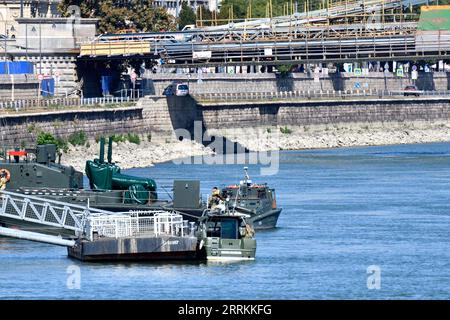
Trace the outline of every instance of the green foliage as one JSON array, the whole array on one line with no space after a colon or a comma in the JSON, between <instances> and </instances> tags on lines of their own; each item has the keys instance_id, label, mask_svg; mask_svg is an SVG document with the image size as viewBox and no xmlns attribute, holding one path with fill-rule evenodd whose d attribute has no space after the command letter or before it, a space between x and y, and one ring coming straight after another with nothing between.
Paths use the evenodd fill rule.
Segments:
<instances>
[{"instance_id":1,"label":"green foliage","mask_svg":"<svg viewBox=\"0 0 450 320\"><path fill-rule=\"evenodd\" d=\"M151 142L152 138L152 134L150 132L148 135L147 133L147 138L148 142Z\"/></svg>"},{"instance_id":2,"label":"green foliage","mask_svg":"<svg viewBox=\"0 0 450 320\"><path fill-rule=\"evenodd\" d=\"M138 146L141 142L139 135L131 133L129 133L125 135L123 134L115 134L110 137L112 137L112 141L119 144L127 141L131 143L138 144Z\"/></svg>"},{"instance_id":3,"label":"green foliage","mask_svg":"<svg viewBox=\"0 0 450 320\"><path fill-rule=\"evenodd\" d=\"M121 134L115 134L111 136L113 142L120 143L127 141L127 139L125 135Z\"/></svg>"},{"instance_id":4,"label":"green foliage","mask_svg":"<svg viewBox=\"0 0 450 320\"><path fill-rule=\"evenodd\" d=\"M175 29L175 22L173 17L169 14L165 8L158 7L154 8L152 0L129 0L125 1L105 0L63 0L59 6L60 11L66 16L70 16L69 6L75 5L80 7L81 17L88 18L100 18L98 30L101 33L113 33L125 29L133 29L137 31L147 32L152 31L166 31Z\"/></svg>"},{"instance_id":5,"label":"green foliage","mask_svg":"<svg viewBox=\"0 0 450 320\"><path fill-rule=\"evenodd\" d=\"M246 18L250 2L246 0L223 0L221 3L221 10L219 14L219 18L228 20L230 13L231 6L233 9L233 15L234 19L242 19ZM288 15L293 11L291 5L295 7L296 1L298 5L297 8L299 12L303 12L306 0L293 1L287 0L272 0L272 17L285 15L286 11L285 6L288 6ZM252 15L251 18L263 18L267 17L266 11L269 0L251 0ZM327 2L322 0L309 0L310 11L316 9L325 4L326 6Z\"/></svg>"},{"instance_id":6,"label":"green foliage","mask_svg":"<svg viewBox=\"0 0 450 320\"><path fill-rule=\"evenodd\" d=\"M32 133L36 130L36 126L33 124L32 124L28 126L27 129L28 133Z\"/></svg>"},{"instance_id":7,"label":"green foliage","mask_svg":"<svg viewBox=\"0 0 450 320\"><path fill-rule=\"evenodd\" d=\"M128 133L127 138L127 140L131 143L133 143L139 145L141 141L140 142L140 138L139 135L130 133Z\"/></svg>"},{"instance_id":8,"label":"green foliage","mask_svg":"<svg viewBox=\"0 0 450 320\"><path fill-rule=\"evenodd\" d=\"M250 1L246 0L222 0L220 13L218 15L218 19L223 19L222 24L227 23L232 11L233 20L241 19L245 19L247 16L249 6L251 3L251 11L252 13L251 18L267 18L267 7L269 3L269 0L254 0ZM297 12L305 12L305 4L309 5L308 10L309 11L315 10L323 8L327 8L328 4L335 5L337 1L330 2L323 0L300 0L296 1L286 0L272 0L272 15L273 17L285 15L287 10L287 14L291 14L294 8L295 11L295 4L297 4ZM450 4L450 0L439 0L439 5ZM412 12L420 12L420 5L415 5ZM437 0L430 0L429 3L433 5L437 4Z\"/></svg>"},{"instance_id":9,"label":"green foliage","mask_svg":"<svg viewBox=\"0 0 450 320\"><path fill-rule=\"evenodd\" d=\"M291 128L290 130L287 126L283 127L280 127L280 132L283 134L291 134L292 132Z\"/></svg>"},{"instance_id":10,"label":"green foliage","mask_svg":"<svg viewBox=\"0 0 450 320\"><path fill-rule=\"evenodd\" d=\"M57 144L57 140L51 133L45 132L40 132L38 135L37 139L37 143L38 145L53 144Z\"/></svg>"},{"instance_id":11,"label":"green foliage","mask_svg":"<svg viewBox=\"0 0 450 320\"><path fill-rule=\"evenodd\" d=\"M86 144L87 140L87 136L85 132L83 131L79 131L74 133L69 136L68 141L70 143L74 146L83 146Z\"/></svg>"},{"instance_id":12,"label":"green foliage","mask_svg":"<svg viewBox=\"0 0 450 320\"><path fill-rule=\"evenodd\" d=\"M277 65L277 69L281 74L281 75L285 76L290 73L293 67L293 65L279 65L278 67Z\"/></svg>"},{"instance_id":13,"label":"green foliage","mask_svg":"<svg viewBox=\"0 0 450 320\"><path fill-rule=\"evenodd\" d=\"M66 153L68 150L68 146L67 141L61 138L55 138L51 133L45 132L40 132L38 135L37 140L37 144L39 145L50 144L54 144L59 148L57 149L61 150Z\"/></svg>"},{"instance_id":14,"label":"green foliage","mask_svg":"<svg viewBox=\"0 0 450 320\"><path fill-rule=\"evenodd\" d=\"M181 30L184 26L197 23L196 22L196 15L193 9L189 6L187 2L183 2L181 8L178 19L179 29Z\"/></svg>"}]
</instances>

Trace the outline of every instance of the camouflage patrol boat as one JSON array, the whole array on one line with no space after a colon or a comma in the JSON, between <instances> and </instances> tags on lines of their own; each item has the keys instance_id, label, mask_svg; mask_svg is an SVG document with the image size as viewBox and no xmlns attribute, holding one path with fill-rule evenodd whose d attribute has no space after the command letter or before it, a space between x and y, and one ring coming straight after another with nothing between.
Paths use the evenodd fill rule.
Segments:
<instances>
[{"instance_id":1,"label":"camouflage patrol boat","mask_svg":"<svg viewBox=\"0 0 450 320\"><path fill-rule=\"evenodd\" d=\"M199 249L204 258L210 261L229 261L254 260L256 255L256 240L254 237L254 231L250 224L247 223L243 215L236 213L229 213L224 214L212 212L208 212L199 219L198 227Z\"/></svg>"},{"instance_id":2,"label":"camouflage patrol boat","mask_svg":"<svg viewBox=\"0 0 450 320\"><path fill-rule=\"evenodd\" d=\"M248 168L244 166L245 177L239 184L231 185L221 189L222 199L229 199L228 206L233 210L245 215L248 223L249 223L256 229L266 229L275 228L282 209L277 207L276 194L275 189L268 187L267 183L261 184L253 183L248 174Z\"/></svg>"}]
</instances>

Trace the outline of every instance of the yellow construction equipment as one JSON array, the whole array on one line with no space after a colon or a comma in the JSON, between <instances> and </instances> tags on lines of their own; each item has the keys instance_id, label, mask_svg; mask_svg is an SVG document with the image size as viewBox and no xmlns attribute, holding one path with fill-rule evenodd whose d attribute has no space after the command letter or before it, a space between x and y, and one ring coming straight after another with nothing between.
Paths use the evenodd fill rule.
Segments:
<instances>
[{"instance_id":1,"label":"yellow construction equipment","mask_svg":"<svg viewBox=\"0 0 450 320\"><path fill-rule=\"evenodd\" d=\"M82 44L80 50L80 56L116 56L139 55L151 54L151 46L150 42L146 41L111 41L102 43L103 42L94 43Z\"/></svg>"}]
</instances>

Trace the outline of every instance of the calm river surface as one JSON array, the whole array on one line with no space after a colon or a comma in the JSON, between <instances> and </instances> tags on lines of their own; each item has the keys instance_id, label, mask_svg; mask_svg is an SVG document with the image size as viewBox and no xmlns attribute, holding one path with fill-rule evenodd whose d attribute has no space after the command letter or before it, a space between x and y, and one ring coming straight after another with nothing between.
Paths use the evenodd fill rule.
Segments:
<instances>
[{"instance_id":1,"label":"calm river surface","mask_svg":"<svg viewBox=\"0 0 450 320\"><path fill-rule=\"evenodd\" d=\"M450 292L450 143L288 152L281 152L279 171L276 175L262 177L258 166L250 164L250 174L254 182L266 182L276 188L279 206L284 208L276 229L257 233L258 248L256 261L241 263L193 263L99 264L83 263L67 258L65 248L11 239L0 238L0 299L449 299ZM242 177L242 165L176 165L170 162L143 169L127 170L131 174L154 177L159 185L170 186L174 179L202 179L202 193L207 194L211 187L238 182ZM67 288L68 271L74 264L81 269L81 289ZM373 266L380 271L381 289L368 289L368 266Z\"/></svg>"}]
</instances>

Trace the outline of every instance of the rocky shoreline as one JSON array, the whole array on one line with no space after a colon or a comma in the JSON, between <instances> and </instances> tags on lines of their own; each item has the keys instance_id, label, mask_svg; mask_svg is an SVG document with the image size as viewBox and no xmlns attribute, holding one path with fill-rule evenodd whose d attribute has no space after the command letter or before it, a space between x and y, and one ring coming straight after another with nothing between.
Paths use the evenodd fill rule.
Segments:
<instances>
[{"instance_id":1,"label":"rocky shoreline","mask_svg":"<svg viewBox=\"0 0 450 320\"><path fill-rule=\"evenodd\" d=\"M160 163L168 161L192 156L209 155L213 154L212 150L206 148L201 144L186 140L184 141L174 141L157 143L153 142L142 142L138 144L131 143L127 141L119 143L113 143L113 162L119 165L122 169L126 169L152 166L156 163ZM84 172L86 160L92 160L99 157L99 144L94 141L89 141L89 147L74 146L70 146L69 151L63 154L61 161L64 164L73 166L77 170ZM105 152L105 159L107 156L107 144Z\"/></svg>"},{"instance_id":2,"label":"rocky shoreline","mask_svg":"<svg viewBox=\"0 0 450 320\"><path fill-rule=\"evenodd\" d=\"M381 123L357 123L334 125L271 127L247 128L215 130L209 130L208 134L222 136L233 142L236 142L252 151L287 150L319 149L348 147L441 142L450 142L450 121L440 121L438 122ZM148 167L154 164L192 156L213 155L213 149L192 141L185 141L173 140L159 143L143 141L139 144L135 144L128 142L114 143L113 161L124 169L140 167ZM99 150L98 142L91 141L89 147L70 147L68 153L62 155L62 163L74 166L77 170L84 171L85 161L91 159L98 158Z\"/></svg>"},{"instance_id":3,"label":"rocky shoreline","mask_svg":"<svg viewBox=\"0 0 450 320\"><path fill-rule=\"evenodd\" d=\"M235 129L209 130L210 135L221 135L253 151L284 150L323 149L331 148L407 144L442 142L450 142L450 121L433 122L385 123L353 123L334 125L297 126L275 127L264 127L245 129Z\"/></svg>"}]
</instances>

